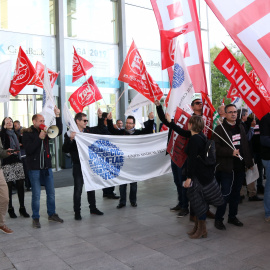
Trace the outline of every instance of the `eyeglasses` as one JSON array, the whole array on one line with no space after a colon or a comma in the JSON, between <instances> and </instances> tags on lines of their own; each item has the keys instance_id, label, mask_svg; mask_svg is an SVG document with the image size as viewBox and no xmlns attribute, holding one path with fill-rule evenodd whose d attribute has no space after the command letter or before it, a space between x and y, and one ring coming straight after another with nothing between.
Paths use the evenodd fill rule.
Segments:
<instances>
[{"instance_id":1,"label":"eyeglasses","mask_svg":"<svg viewBox=\"0 0 270 270\"><path fill-rule=\"evenodd\" d=\"M128 125L133 125L135 123L127 122L125 123Z\"/></svg>"},{"instance_id":2,"label":"eyeglasses","mask_svg":"<svg viewBox=\"0 0 270 270\"><path fill-rule=\"evenodd\" d=\"M198 105L202 105L202 102L194 102L194 104Z\"/></svg>"},{"instance_id":3,"label":"eyeglasses","mask_svg":"<svg viewBox=\"0 0 270 270\"><path fill-rule=\"evenodd\" d=\"M87 120L81 120L85 123L87 123L89 121Z\"/></svg>"},{"instance_id":4,"label":"eyeglasses","mask_svg":"<svg viewBox=\"0 0 270 270\"><path fill-rule=\"evenodd\" d=\"M237 114L237 111L230 111L228 112L225 113L232 114Z\"/></svg>"}]
</instances>

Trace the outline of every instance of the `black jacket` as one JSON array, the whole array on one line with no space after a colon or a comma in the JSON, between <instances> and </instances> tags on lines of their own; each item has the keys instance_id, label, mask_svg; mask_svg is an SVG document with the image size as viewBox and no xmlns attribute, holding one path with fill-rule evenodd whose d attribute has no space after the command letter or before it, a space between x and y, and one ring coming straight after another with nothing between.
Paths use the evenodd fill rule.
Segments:
<instances>
[{"instance_id":1,"label":"black jacket","mask_svg":"<svg viewBox=\"0 0 270 270\"><path fill-rule=\"evenodd\" d=\"M76 141L75 139L71 141L69 136L65 132L64 139L64 143L62 147L62 151L65 153L70 153L73 164L80 164L80 161L77 146ZM99 118L98 122L98 126L92 127L87 126L83 132L86 133L99 134L108 135L110 134L105 125L104 124L104 120L101 118Z\"/></svg>"},{"instance_id":2,"label":"black jacket","mask_svg":"<svg viewBox=\"0 0 270 270\"><path fill-rule=\"evenodd\" d=\"M231 144L221 125L218 125L215 130L215 132L225 140L229 145L228 145L214 133L212 137L213 140L215 141L216 151L217 164L216 171L231 172L233 171L234 165L233 149L228 146L231 145ZM245 130L243 126L238 119L236 123L240 130L241 140L241 144L243 152L243 157L245 164L245 165L248 169L254 165L253 163ZM232 138L231 127L228 123L225 118L222 124L230 138L231 140Z\"/></svg>"},{"instance_id":3,"label":"black jacket","mask_svg":"<svg viewBox=\"0 0 270 270\"><path fill-rule=\"evenodd\" d=\"M130 134L124 129L119 130L114 128L112 120L107 120L108 128L109 132L113 135L140 135L153 133L153 126L154 120L149 120L149 125L147 125L147 127L141 130L137 129L134 130L136 131L132 134Z\"/></svg>"},{"instance_id":4,"label":"black jacket","mask_svg":"<svg viewBox=\"0 0 270 270\"><path fill-rule=\"evenodd\" d=\"M26 155L26 161L27 169L30 170L40 170L40 153L41 149L42 141L39 137L39 132L32 124L32 126L28 128L23 130L23 134L22 141L25 149ZM48 136L47 135L43 141L44 149L44 169L50 168L52 167L51 160L49 141L50 140ZM62 134L62 122L60 117L56 117L56 126L58 127L59 131L59 132L58 136Z\"/></svg>"}]
</instances>

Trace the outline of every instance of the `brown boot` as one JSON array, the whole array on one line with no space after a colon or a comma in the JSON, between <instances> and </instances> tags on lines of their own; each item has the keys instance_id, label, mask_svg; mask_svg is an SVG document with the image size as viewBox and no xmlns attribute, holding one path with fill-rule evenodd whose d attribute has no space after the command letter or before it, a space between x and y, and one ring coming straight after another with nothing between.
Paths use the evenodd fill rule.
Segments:
<instances>
[{"instance_id":1,"label":"brown boot","mask_svg":"<svg viewBox=\"0 0 270 270\"><path fill-rule=\"evenodd\" d=\"M206 238L207 236L206 225L206 221L204 220L199 220L198 223L198 228L196 232L192 235L188 236L192 239Z\"/></svg>"},{"instance_id":2,"label":"brown boot","mask_svg":"<svg viewBox=\"0 0 270 270\"><path fill-rule=\"evenodd\" d=\"M198 220L196 216L194 216L195 221L194 219L195 224L192 230L186 233L190 236L192 235L197 231L198 227Z\"/></svg>"}]
</instances>

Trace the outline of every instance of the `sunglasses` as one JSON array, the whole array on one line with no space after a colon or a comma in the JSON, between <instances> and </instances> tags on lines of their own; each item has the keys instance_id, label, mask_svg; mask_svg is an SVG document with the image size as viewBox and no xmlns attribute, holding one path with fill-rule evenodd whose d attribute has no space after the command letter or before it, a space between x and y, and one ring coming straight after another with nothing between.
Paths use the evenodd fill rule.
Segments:
<instances>
[{"instance_id":1,"label":"sunglasses","mask_svg":"<svg viewBox=\"0 0 270 270\"><path fill-rule=\"evenodd\" d=\"M85 123L87 123L89 121L87 120L81 120Z\"/></svg>"},{"instance_id":2,"label":"sunglasses","mask_svg":"<svg viewBox=\"0 0 270 270\"><path fill-rule=\"evenodd\" d=\"M203 104L201 103L203 102L194 102L194 104L199 105Z\"/></svg>"}]
</instances>

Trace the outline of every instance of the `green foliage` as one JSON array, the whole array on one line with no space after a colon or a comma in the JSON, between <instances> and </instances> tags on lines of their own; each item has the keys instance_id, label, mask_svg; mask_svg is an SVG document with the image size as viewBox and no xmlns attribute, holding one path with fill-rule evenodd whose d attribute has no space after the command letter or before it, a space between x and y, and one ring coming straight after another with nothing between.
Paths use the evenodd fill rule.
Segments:
<instances>
[{"instance_id":1,"label":"green foliage","mask_svg":"<svg viewBox=\"0 0 270 270\"><path fill-rule=\"evenodd\" d=\"M216 47L210 49L211 72L212 96L212 103L216 109L220 106L224 97L225 97L224 101L225 105L230 103L231 101L232 100L226 98L227 94L227 90L229 90L231 84L227 79L217 68L213 63L217 56L222 50L223 49ZM228 48L234 56L241 66L245 61L245 66L247 73L251 71L252 69L251 65L250 64L242 53L236 46L237 45L233 45L228 47Z\"/></svg>"}]
</instances>

